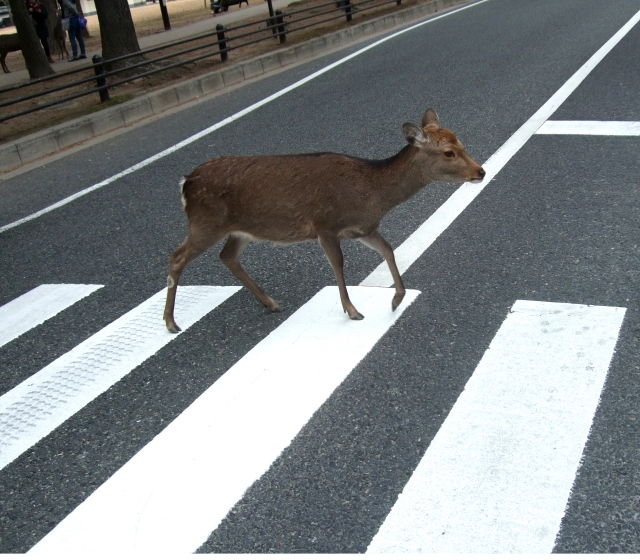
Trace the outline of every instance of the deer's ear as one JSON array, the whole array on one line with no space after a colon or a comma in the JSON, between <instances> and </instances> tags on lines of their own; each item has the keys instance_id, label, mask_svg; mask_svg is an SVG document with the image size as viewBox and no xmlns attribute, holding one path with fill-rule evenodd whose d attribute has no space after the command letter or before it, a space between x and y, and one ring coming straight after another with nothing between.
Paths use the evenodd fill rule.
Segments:
<instances>
[{"instance_id":1,"label":"deer's ear","mask_svg":"<svg viewBox=\"0 0 640 560\"><path fill-rule=\"evenodd\" d=\"M408 143L416 147L420 147L429 142L429 138L425 136L423 130L415 124L411 123L405 123L403 126L403 132L406 139Z\"/></svg>"},{"instance_id":2,"label":"deer's ear","mask_svg":"<svg viewBox=\"0 0 640 560\"><path fill-rule=\"evenodd\" d=\"M422 120L422 127L425 128L430 125L434 125L440 128L439 118L437 114L433 109L429 108L424 114Z\"/></svg>"}]
</instances>

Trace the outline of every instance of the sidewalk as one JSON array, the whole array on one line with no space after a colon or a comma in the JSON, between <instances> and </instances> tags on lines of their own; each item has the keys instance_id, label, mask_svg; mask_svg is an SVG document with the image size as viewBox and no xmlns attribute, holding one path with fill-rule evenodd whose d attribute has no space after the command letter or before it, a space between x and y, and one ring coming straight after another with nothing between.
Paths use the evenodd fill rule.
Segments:
<instances>
[{"instance_id":1,"label":"sidewalk","mask_svg":"<svg viewBox=\"0 0 640 560\"><path fill-rule=\"evenodd\" d=\"M49 128L0 145L0 175L33 162L44 163L44 158L114 131L162 113L177 106L217 93L242 82L299 62L303 62L349 44L390 30L416 20L441 13L460 5L472 3L476 0L429 0L424 3L354 25L338 31L265 54L242 62L225 64L223 68L135 98L131 100ZM198 23L148 37L154 44L199 34L215 28L216 23L236 22L260 13L268 13L267 3L237 10ZM273 0L274 8L288 4L292 0Z\"/></svg>"},{"instance_id":2,"label":"sidewalk","mask_svg":"<svg viewBox=\"0 0 640 560\"><path fill-rule=\"evenodd\" d=\"M199 35L215 30L216 25L220 24L227 26L261 15L268 16L268 3L263 0L252 0L250 4L239 9L235 6L230 7L229 11L220 13L198 22L174 28L169 30L139 38L138 43L142 50ZM70 63L65 60L56 61L52 66L56 73L91 65L91 57L102 52L98 49L93 51L87 51L87 59ZM6 74L0 72L0 87L29 81L29 75L27 69L23 69ZM273 9L283 9L294 0L272 0ZM71 47L67 43L67 48L71 54Z\"/></svg>"}]
</instances>

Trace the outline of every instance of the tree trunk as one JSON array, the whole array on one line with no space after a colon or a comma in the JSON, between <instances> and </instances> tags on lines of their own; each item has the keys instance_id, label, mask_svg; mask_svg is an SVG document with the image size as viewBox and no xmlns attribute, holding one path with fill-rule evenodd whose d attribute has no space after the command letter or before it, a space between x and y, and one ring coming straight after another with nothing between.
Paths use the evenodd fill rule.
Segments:
<instances>
[{"instance_id":1,"label":"tree trunk","mask_svg":"<svg viewBox=\"0 0 640 560\"><path fill-rule=\"evenodd\" d=\"M9 3L20 42L22 53L29 73L30 79L34 79L54 74L53 70L49 64L39 39L38 39L32 18L28 11L24 0L9 0Z\"/></svg>"},{"instance_id":2,"label":"tree trunk","mask_svg":"<svg viewBox=\"0 0 640 560\"><path fill-rule=\"evenodd\" d=\"M54 31L57 20L57 13L58 5L56 0L38 0L46 9L48 14L47 22L47 26L49 31L49 45L53 55L54 49Z\"/></svg>"},{"instance_id":3,"label":"tree trunk","mask_svg":"<svg viewBox=\"0 0 640 560\"><path fill-rule=\"evenodd\" d=\"M140 50L129 6L127 0L95 0L95 6L99 22L102 47L102 57L106 60L136 52ZM128 59L114 66L121 67L131 63L133 59Z\"/></svg>"}]
</instances>

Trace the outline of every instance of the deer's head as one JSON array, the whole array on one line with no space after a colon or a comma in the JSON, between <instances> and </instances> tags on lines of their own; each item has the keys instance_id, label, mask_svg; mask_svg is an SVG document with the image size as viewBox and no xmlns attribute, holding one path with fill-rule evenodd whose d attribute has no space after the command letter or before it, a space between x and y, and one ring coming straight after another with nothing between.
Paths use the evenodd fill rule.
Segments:
<instances>
[{"instance_id":1,"label":"deer's head","mask_svg":"<svg viewBox=\"0 0 640 560\"><path fill-rule=\"evenodd\" d=\"M453 132L440 127L439 119L434 109L428 109L423 116L421 127L412 123L404 123L403 132L408 143L420 150L418 157L424 158L424 164L428 169L429 178L436 181L457 182L462 181L476 183L481 182L486 174L483 168L468 155L462 145Z\"/></svg>"}]
</instances>

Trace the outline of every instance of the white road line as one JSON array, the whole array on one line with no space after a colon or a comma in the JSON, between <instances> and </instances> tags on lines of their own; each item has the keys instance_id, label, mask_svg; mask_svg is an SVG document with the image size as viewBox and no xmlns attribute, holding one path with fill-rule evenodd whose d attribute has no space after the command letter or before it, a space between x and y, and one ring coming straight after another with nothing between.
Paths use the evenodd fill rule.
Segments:
<instances>
[{"instance_id":1,"label":"white road line","mask_svg":"<svg viewBox=\"0 0 640 560\"><path fill-rule=\"evenodd\" d=\"M69 284L43 284L0 307L0 316L2 320L0 327L0 347L46 321L103 286L99 285Z\"/></svg>"},{"instance_id":2,"label":"white road line","mask_svg":"<svg viewBox=\"0 0 640 560\"><path fill-rule=\"evenodd\" d=\"M536 132L536 134L556 135L587 135L610 136L640 136L640 122L622 121L546 121Z\"/></svg>"},{"instance_id":3,"label":"white road line","mask_svg":"<svg viewBox=\"0 0 640 560\"><path fill-rule=\"evenodd\" d=\"M322 404L395 322L420 292L409 290L403 303L395 312L391 312L392 289L349 287L353 301L366 317L365 321L351 321L343 314L336 286L323 289L242 358L159 435L127 463L33 548L33 552L53 554L124 554L173 555L193 552L202 544L253 482L262 476Z\"/></svg>"},{"instance_id":4,"label":"white road line","mask_svg":"<svg viewBox=\"0 0 640 560\"><path fill-rule=\"evenodd\" d=\"M398 268L401 274L407 270L453 222L482 191L508 162L540 128L600 62L640 20L640 10L580 68L556 93L491 156L483 166L487 174L482 184L464 183L442 206L394 251ZM359 285L366 286L390 286L394 282L384 261Z\"/></svg>"},{"instance_id":5,"label":"white road line","mask_svg":"<svg viewBox=\"0 0 640 560\"><path fill-rule=\"evenodd\" d=\"M601 307L528 301L517 301L379 531L370 544L367 553L474 553L547 554L551 552L590 429L625 312L623 308Z\"/></svg>"},{"instance_id":6,"label":"white road line","mask_svg":"<svg viewBox=\"0 0 640 560\"><path fill-rule=\"evenodd\" d=\"M176 337L166 330L162 317L166 288L121 317L5 394L0 397L0 470L44 437ZM185 330L240 289L240 287L181 286L175 309L181 318L181 325Z\"/></svg>"},{"instance_id":7,"label":"white road line","mask_svg":"<svg viewBox=\"0 0 640 560\"><path fill-rule=\"evenodd\" d=\"M110 184L121 178L137 171L189 145L280 97L296 89L329 71L370 50L398 36L440 19L483 3L489 0L480 0L474 3L426 20L401 30L383 38L315 72L308 76L225 119L182 141L103 181L74 194L60 201L26 217L0 227L0 234L27 222L31 221L56 209L64 206L94 191Z\"/></svg>"}]
</instances>

